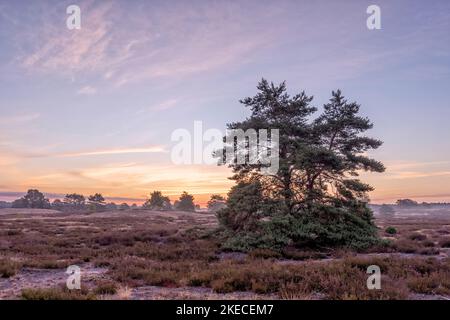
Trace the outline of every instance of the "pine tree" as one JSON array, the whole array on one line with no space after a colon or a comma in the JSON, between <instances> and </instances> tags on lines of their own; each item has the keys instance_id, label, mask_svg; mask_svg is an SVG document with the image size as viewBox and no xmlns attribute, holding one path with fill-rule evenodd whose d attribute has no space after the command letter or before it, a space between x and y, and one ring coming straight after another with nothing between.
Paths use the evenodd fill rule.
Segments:
<instances>
[{"instance_id":1,"label":"pine tree","mask_svg":"<svg viewBox=\"0 0 450 320\"><path fill-rule=\"evenodd\" d=\"M373 126L369 119L359 115L360 106L354 102L349 103L339 90L333 92L329 103L325 104L323 112L314 120L310 120L317 109L311 105L313 96L308 96L303 92L291 97L287 92L285 83L275 85L263 79L258 85L258 94L240 101L251 110L251 116L244 121L229 124L228 129L279 129L279 171L272 175L260 174L264 164L242 164L230 163L237 185L229 194L227 208L220 211L219 216L224 226L235 239L241 237L257 245L268 246L284 244L343 245L358 247L365 246L376 241L376 229L373 223L371 210L367 206L368 197L367 193L373 189L370 185L363 183L357 178L360 171L384 172L383 164L364 155L367 151L378 148L383 142L361 134ZM243 224L250 224L254 234L243 234L239 231L250 229L245 226L236 226L236 220ZM242 191L256 186L260 192L246 196ZM243 215L247 219L237 219ZM235 222L231 228L230 220ZM236 189L241 193L236 195Z\"/></svg>"}]
</instances>

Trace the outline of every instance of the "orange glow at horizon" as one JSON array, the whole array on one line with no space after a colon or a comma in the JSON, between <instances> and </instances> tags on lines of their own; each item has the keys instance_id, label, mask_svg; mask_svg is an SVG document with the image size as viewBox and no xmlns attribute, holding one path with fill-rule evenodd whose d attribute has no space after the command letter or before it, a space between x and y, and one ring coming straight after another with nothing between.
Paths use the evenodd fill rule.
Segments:
<instances>
[{"instance_id":1,"label":"orange glow at horizon","mask_svg":"<svg viewBox=\"0 0 450 320\"><path fill-rule=\"evenodd\" d=\"M31 162L27 165L23 165L13 157L6 158L3 154L0 158L0 172L2 184L0 192L24 192L33 187L45 193L63 195L69 193L79 193L86 196L97 192L101 193L111 201L118 203L123 202L140 204L146 200L152 191L159 190L173 201L177 200L181 193L185 191L193 195L196 203L205 206L212 194L226 195L235 182L229 179L232 174L231 169L223 166L194 165L146 164L135 162L89 162L74 168L70 161L49 162L46 166L41 166L37 163ZM448 168L449 162L416 163L394 162L385 163L387 168L386 173L363 173L360 178L376 188L369 195L372 203L392 203L401 198L410 198L420 202L450 202L450 172ZM56 163L62 167L56 169Z\"/></svg>"}]
</instances>

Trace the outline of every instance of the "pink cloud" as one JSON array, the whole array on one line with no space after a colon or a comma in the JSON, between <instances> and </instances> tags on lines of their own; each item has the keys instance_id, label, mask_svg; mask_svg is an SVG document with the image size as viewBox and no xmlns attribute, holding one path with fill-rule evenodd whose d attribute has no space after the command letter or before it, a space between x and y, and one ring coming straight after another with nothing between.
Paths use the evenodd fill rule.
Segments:
<instances>
[{"instance_id":1,"label":"pink cloud","mask_svg":"<svg viewBox=\"0 0 450 320\"><path fill-rule=\"evenodd\" d=\"M279 13L275 6L259 11L257 16L249 16L239 9L239 4L216 3L203 7L199 10L194 9L191 5L181 2L150 12L139 11L139 5L135 6L136 11L128 12L120 7L120 2L85 2L80 5L82 17L81 30L69 30L61 26L61 17L47 16L41 29L34 32L39 35L33 42L34 46L32 50L26 50L21 59L22 66L28 70L66 74L72 77L94 75L120 86L130 83L151 79L174 76L179 77L212 70L232 64L245 62L250 54L269 46L276 39L277 27L273 26L268 29L264 22L258 20ZM134 15L132 20L128 19L128 14Z\"/></svg>"}]
</instances>

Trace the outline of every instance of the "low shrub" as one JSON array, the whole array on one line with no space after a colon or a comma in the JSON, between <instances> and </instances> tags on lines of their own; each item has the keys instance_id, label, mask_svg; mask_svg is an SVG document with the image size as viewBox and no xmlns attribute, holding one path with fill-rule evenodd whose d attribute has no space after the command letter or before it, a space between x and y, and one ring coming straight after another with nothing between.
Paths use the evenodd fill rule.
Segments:
<instances>
[{"instance_id":1,"label":"low shrub","mask_svg":"<svg viewBox=\"0 0 450 320\"><path fill-rule=\"evenodd\" d=\"M98 282L96 288L94 289L94 293L97 295L111 295L116 294L117 290L117 285L115 282L111 281L107 281L103 280L103 281Z\"/></svg>"},{"instance_id":2,"label":"low shrub","mask_svg":"<svg viewBox=\"0 0 450 320\"><path fill-rule=\"evenodd\" d=\"M350 248L354 250L364 250L381 242L377 235L377 229L370 219L361 217L342 208L318 208L317 212L307 213L295 217L291 215L276 216L267 221L262 221L258 222L258 227L250 231L230 232L226 233L226 240L223 245L224 249L247 252L257 248L269 249L281 252L285 247L292 246L315 249L324 247L345 248Z\"/></svg>"},{"instance_id":3,"label":"low shrub","mask_svg":"<svg viewBox=\"0 0 450 320\"><path fill-rule=\"evenodd\" d=\"M414 292L424 294L441 294L446 295L450 294L450 281L449 274L440 271L425 275L413 277L408 279L407 282L408 287Z\"/></svg>"},{"instance_id":4,"label":"low shrub","mask_svg":"<svg viewBox=\"0 0 450 320\"><path fill-rule=\"evenodd\" d=\"M385 231L388 234L393 235L397 234L397 229L394 227L390 226L386 228Z\"/></svg>"},{"instance_id":5,"label":"low shrub","mask_svg":"<svg viewBox=\"0 0 450 320\"><path fill-rule=\"evenodd\" d=\"M420 250L420 246L415 242L409 240L403 239L402 240L396 241L393 245L396 251L406 253L416 253Z\"/></svg>"},{"instance_id":6,"label":"low shrub","mask_svg":"<svg viewBox=\"0 0 450 320\"><path fill-rule=\"evenodd\" d=\"M43 289L39 288L26 288L21 291L21 295L22 299L27 300L95 300L96 298L95 294L92 293L85 289L77 290L70 290L64 287L56 287L54 288L47 288Z\"/></svg>"},{"instance_id":7,"label":"low shrub","mask_svg":"<svg viewBox=\"0 0 450 320\"><path fill-rule=\"evenodd\" d=\"M0 262L0 277L5 278L9 278L15 275L19 271L20 267L21 267L19 263L14 262L8 259L1 259Z\"/></svg>"}]
</instances>

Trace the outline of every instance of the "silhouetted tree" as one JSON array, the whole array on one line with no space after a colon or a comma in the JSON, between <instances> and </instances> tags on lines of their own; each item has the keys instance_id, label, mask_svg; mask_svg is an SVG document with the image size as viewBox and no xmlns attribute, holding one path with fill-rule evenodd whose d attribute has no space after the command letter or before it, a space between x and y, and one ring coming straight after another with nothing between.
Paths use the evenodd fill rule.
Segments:
<instances>
[{"instance_id":1,"label":"silhouetted tree","mask_svg":"<svg viewBox=\"0 0 450 320\"><path fill-rule=\"evenodd\" d=\"M194 197L186 192L183 192L179 199L176 209L183 211L195 211Z\"/></svg>"},{"instance_id":2,"label":"silhouetted tree","mask_svg":"<svg viewBox=\"0 0 450 320\"><path fill-rule=\"evenodd\" d=\"M10 208L12 207L12 203L4 201L0 201L0 209L5 208Z\"/></svg>"},{"instance_id":3,"label":"silhouetted tree","mask_svg":"<svg viewBox=\"0 0 450 320\"><path fill-rule=\"evenodd\" d=\"M64 202L63 202L59 199L55 199L51 205L51 207L52 209L60 211L64 210L65 206L66 206Z\"/></svg>"},{"instance_id":4,"label":"silhouetted tree","mask_svg":"<svg viewBox=\"0 0 450 320\"><path fill-rule=\"evenodd\" d=\"M84 196L80 194L72 193L74 194L67 194L63 200L65 204L74 209L84 209L86 200Z\"/></svg>"},{"instance_id":5,"label":"silhouetted tree","mask_svg":"<svg viewBox=\"0 0 450 320\"><path fill-rule=\"evenodd\" d=\"M213 194L207 204L208 211L213 212L217 212L217 211L226 207L226 199L222 196L217 194Z\"/></svg>"},{"instance_id":6,"label":"silhouetted tree","mask_svg":"<svg viewBox=\"0 0 450 320\"><path fill-rule=\"evenodd\" d=\"M113 202L109 203L108 202L105 206L105 209L111 211L117 210L118 209L117 205Z\"/></svg>"},{"instance_id":7,"label":"silhouetted tree","mask_svg":"<svg viewBox=\"0 0 450 320\"><path fill-rule=\"evenodd\" d=\"M40 192L36 189L30 189L24 197L13 202L12 207L15 208L31 208L48 209L51 207L50 204L49 199L45 198L44 194Z\"/></svg>"},{"instance_id":8,"label":"silhouetted tree","mask_svg":"<svg viewBox=\"0 0 450 320\"><path fill-rule=\"evenodd\" d=\"M415 201L410 199L398 199L396 203L399 207L403 207L407 208L410 207L414 207L418 206L418 202Z\"/></svg>"},{"instance_id":9,"label":"silhouetted tree","mask_svg":"<svg viewBox=\"0 0 450 320\"><path fill-rule=\"evenodd\" d=\"M26 208L28 207L28 203L24 200L26 199L21 198L20 199L14 200L12 203L12 208Z\"/></svg>"},{"instance_id":10,"label":"silhouetted tree","mask_svg":"<svg viewBox=\"0 0 450 320\"><path fill-rule=\"evenodd\" d=\"M147 209L154 210L169 210L171 209L171 205L169 197L163 196L161 191L155 191L150 195L150 199L149 199L144 203L143 207Z\"/></svg>"},{"instance_id":11,"label":"silhouetted tree","mask_svg":"<svg viewBox=\"0 0 450 320\"><path fill-rule=\"evenodd\" d=\"M122 211L130 209L130 207L127 203L123 203L119 206L119 210L123 210Z\"/></svg>"},{"instance_id":12,"label":"silhouetted tree","mask_svg":"<svg viewBox=\"0 0 450 320\"><path fill-rule=\"evenodd\" d=\"M96 194L89 196L88 199L90 209L94 211L98 211L104 209L105 207L105 200L103 196L101 194L97 193Z\"/></svg>"}]
</instances>

